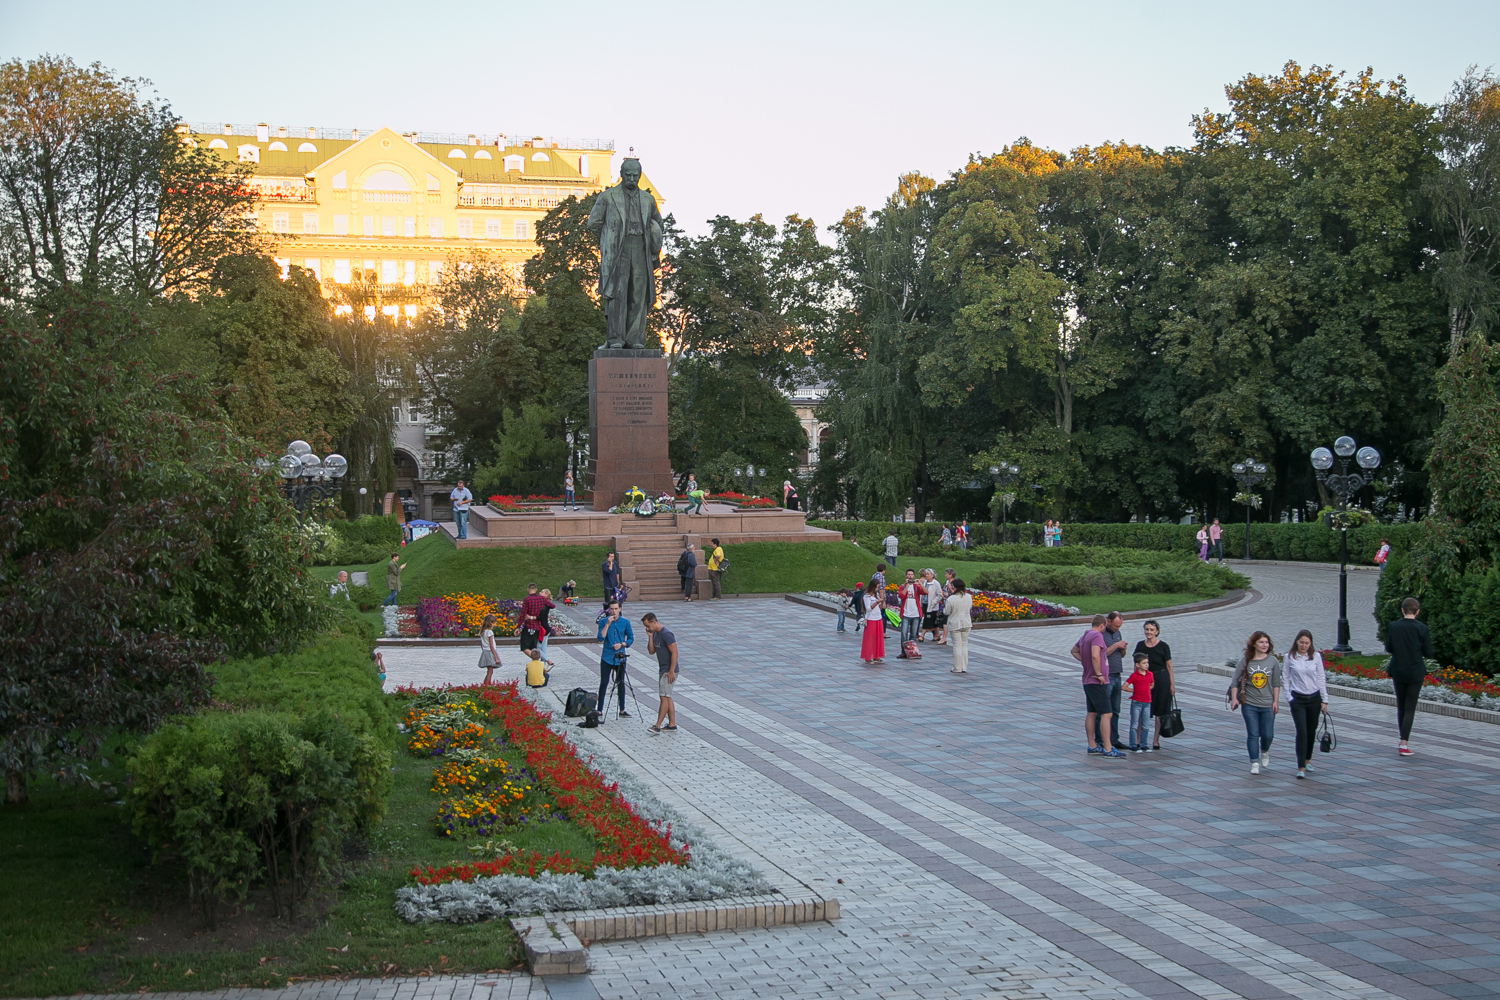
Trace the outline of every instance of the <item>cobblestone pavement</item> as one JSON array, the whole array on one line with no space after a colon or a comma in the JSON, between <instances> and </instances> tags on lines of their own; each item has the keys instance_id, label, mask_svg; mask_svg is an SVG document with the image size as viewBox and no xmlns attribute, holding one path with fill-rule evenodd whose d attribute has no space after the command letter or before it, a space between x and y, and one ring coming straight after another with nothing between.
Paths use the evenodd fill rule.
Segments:
<instances>
[{"instance_id":1,"label":"cobblestone pavement","mask_svg":"<svg viewBox=\"0 0 1500 1000\"><path fill-rule=\"evenodd\" d=\"M1187 732L1157 753L1108 761L1083 755L1078 667L1067 654L1078 627L1040 626L974 633L969 677L952 675L947 647L924 646L925 659L863 666L856 633L834 634L832 615L779 600L653 606L679 637L684 666L677 697L682 731L653 738L644 730L656 713L654 673L642 654L632 668L638 715L574 734L585 747L608 752L649 782L661 797L786 887L806 885L842 901L838 922L594 944L588 981L553 985L552 995L622 997L1385 998L1500 996L1495 779L1500 726L1419 714L1412 759L1397 759L1391 708L1335 698L1340 744L1307 781L1294 780L1290 719L1281 714L1269 773L1250 776L1240 718L1223 710L1224 678L1195 673L1192 664L1229 659L1254 627L1267 628L1282 648L1303 625L1330 646L1337 603L1336 570L1258 565L1250 570L1257 594L1233 607L1162 619L1163 638L1172 645ZM542 996L544 986L504 976L480 987L470 978L344 985L350 1000L487 1000L492 996ZM475 681L474 650L445 648L388 652L390 682L422 684ZM597 651L582 646L554 648L558 668L541 700L556 707L571 686L597 686ZM1353 645L1374 652L1374 573L1350 573ZM290 1000L336 1000L311 988L279 995ZM634 622L649 606L630 605Z\"/></svg>"}]
</instances>

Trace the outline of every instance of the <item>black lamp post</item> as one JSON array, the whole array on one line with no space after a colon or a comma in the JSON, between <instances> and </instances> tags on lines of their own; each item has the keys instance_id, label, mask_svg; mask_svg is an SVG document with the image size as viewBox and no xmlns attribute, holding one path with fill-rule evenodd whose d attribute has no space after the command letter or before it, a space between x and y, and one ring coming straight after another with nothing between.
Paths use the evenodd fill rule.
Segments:
<instances>
[{"instance_id":1,"label":"black lamp post","mask_svg":"<svg viewBox=\"0 0 1500 1000\"><path fill-rule=\"evenodd\" d=\"M995 504L1000 508L999 512L1001 524L1001 538L1004 539L1006 514L1009 510L1001 491L1016 481L1020 471L1017 466L1008 464L990 465L988 472L995 486ZM990 529L990 544L996 544L996 511L992 510Z\"/></svg>"},{"instance_id":2,"label":"black lamp post","mask_svg":"<svg viewBox=\"0 0 1500 1000\"><path fill-rule=\"evenodd\" d=\"M735 479L737 483L744 483L748 494L753 495L757 478L763 483L768 471L763 467L758 470L753 466L742 467L736 467L733 472Z\"/></svg>"},{"instance_id":3,"label":"black lamp post","mask_svg":"<svg viewBox=\"0 0 1500 1000\"><path fill-rule=\"evenodd\" d=\"M295 508L300 524L309 501L327 499L339 490L339 482L348 470L347 459L335 453L321 459L313 453L310 445L301 439L288 444L286 452L276 463L277 472L283 479L283 491Z\"/></svg>"},{"instance_id":4,"label":"black lamp post","mask_svg":"<svg viewBox=\"0 0 1500 1000\"><path fill-rule=\"evenodd\" d=\"M1242 462L1235 463L1232 467L1233 476L1241 487L1241 491L1247 495L1245 503L1246 509L1245 557L1247 561L1251 558L1250 541L1250 531L1252 506L1248 495L1250 490L1264 480L1267 469L1265 464L1251 458L1248 458Z\"/></svg>"},{"instance_id":5,"label":"black lamp post","mask_svg":"<svg viewBox=\"0 0 1500 1000\"><path fill-rule=\"evenodd\" d=\"M1372 472L1379 467L1381 460L1379 452L1372 447L1357 448L1354 438L1342 436L1335 441L1333 452L1324 446L1314 449L1310 456L1318 481L1338 498L1338 505L1334 514L1335 526L1340 530L1340 567L1338 640L1333 649L1338 652L1353 652L1349 642L1349 626L1347 616L1347 522L1346 513L1349 500L1356 496L1373 478ZM1352 456L1364 473L1351 473L1347 470ZM1335 460L1336 453L1340 467L1338 474L1330 472Z\"/></svg>"}]
</instances>

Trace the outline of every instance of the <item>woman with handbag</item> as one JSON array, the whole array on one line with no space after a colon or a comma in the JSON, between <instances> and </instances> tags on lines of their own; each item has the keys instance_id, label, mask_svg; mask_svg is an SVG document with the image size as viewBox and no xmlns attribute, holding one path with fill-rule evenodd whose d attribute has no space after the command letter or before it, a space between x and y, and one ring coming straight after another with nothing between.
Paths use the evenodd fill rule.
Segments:
<instances>
[{"instance_id":1,"label":"woman with handbag","mask_svg":"<svg viewBox=\"0 0 1500 1000\"><path fill-rule=\"evenodd\" d=\"M1285 684L1289 706L1296 730L1297 779L1305 779L1306 773L1312 770L1310 762L1320 717L1327 714L1327 688L1325 667L1309 630L1303 629L1297 635L1283 665Z\"/></svg>"},{"instance_id":2,"label":"woman with handbag","mask_svg":"<svg viewBox=\"0 0 1500 1000\"><path fill-rule=\"evenodd\" d=\"M1161 626L1154 620L1147 620L1142 627L1146 638L1135 645L1134 654L1145 653L1153 677L1152 696L1152 714L1154 718L1154 731L1152 751L1159 751L1163 721L1173 711L1175 696L1175 681L1170 646L1159 639Z\"/></svg>"},{"instance_id":3,"label":"woman with handbag","mask_svg":"<svg viewBox=\"0 0 1500 1000\"><path fill-rule=\"evenodd\" d=\"M1269 767L1269 750L1274 738L1274 721L1279 709L1280 691L1283 685L1282 662L1274 655L1272 640L1266 632L1257 630L1253 632L1237 665L1227 693L1230 710L1240 709L1245 723L1247 749L1251 762L1250 773L1254 775Z\"/></svg>"},{"instance_id":4,"label":"woman with handbag","mask_svg":"<svg viewBox=\"0 0 1500 1000\"><path fill-rule=\"evenodd\" d=\"M867 664L884 662L884 653L885 601L878 580L872 578L865 586L864 634L861 646L861 659Z\"/></svg>"}]
</instances>

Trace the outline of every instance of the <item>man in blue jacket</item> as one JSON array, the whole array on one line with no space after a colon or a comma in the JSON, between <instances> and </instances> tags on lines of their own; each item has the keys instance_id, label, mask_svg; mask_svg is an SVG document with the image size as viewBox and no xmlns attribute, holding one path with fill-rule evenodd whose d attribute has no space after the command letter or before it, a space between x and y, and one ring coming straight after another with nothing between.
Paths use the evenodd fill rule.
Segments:
<instances>
[{"instance_id":1,"label":"man in blue jacket","mask_svg":"<svg viewBox=\"0 0 1500 1000\"><path fill-rule=\"evenodd\" d=\"M597 702L600 722L604 722L605 702L611 678L618 673L619 718L631 718L625 707L625 691L624 674L626 659L623 650L633 645L633 631L629 621L621 616L621 607L619 601L610 601L605 617L599 623L597 637L605 648L601 651L600 680Z\"/></svg>"}]
</instances>

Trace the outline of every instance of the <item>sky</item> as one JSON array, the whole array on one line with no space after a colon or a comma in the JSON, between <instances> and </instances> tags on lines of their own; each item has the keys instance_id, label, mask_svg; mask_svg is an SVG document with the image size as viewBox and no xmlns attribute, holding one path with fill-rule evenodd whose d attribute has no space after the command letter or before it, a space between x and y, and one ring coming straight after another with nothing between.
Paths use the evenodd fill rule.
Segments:
<instances>
[{"instance_id":1,"label":"sky","mask_svg":"<svg viewBox=\"0 0 1500 1000\"><path fill-rule=\"evenodd\" d=\"M701 234L712 216L783 218L795 212L826 227L854 206L879 207L906 170L940 178L1022 136L1059 150L1121 139L1158 148L1190 145L1192 114L1227 109L1224 86L1246 75L1276 73L1287 60L1406 79L1413 97L1438 103L1467 66L1500 65L1500 2L1386 2L1130 3L801 2L608 4L449 0L445 4L259 0L243 3L0 0L0 60L54 53L147 79L184 120L467 133L476 132L614 139L614 169L631 146L683 229Z\"/></svg>"}]
</instances>

